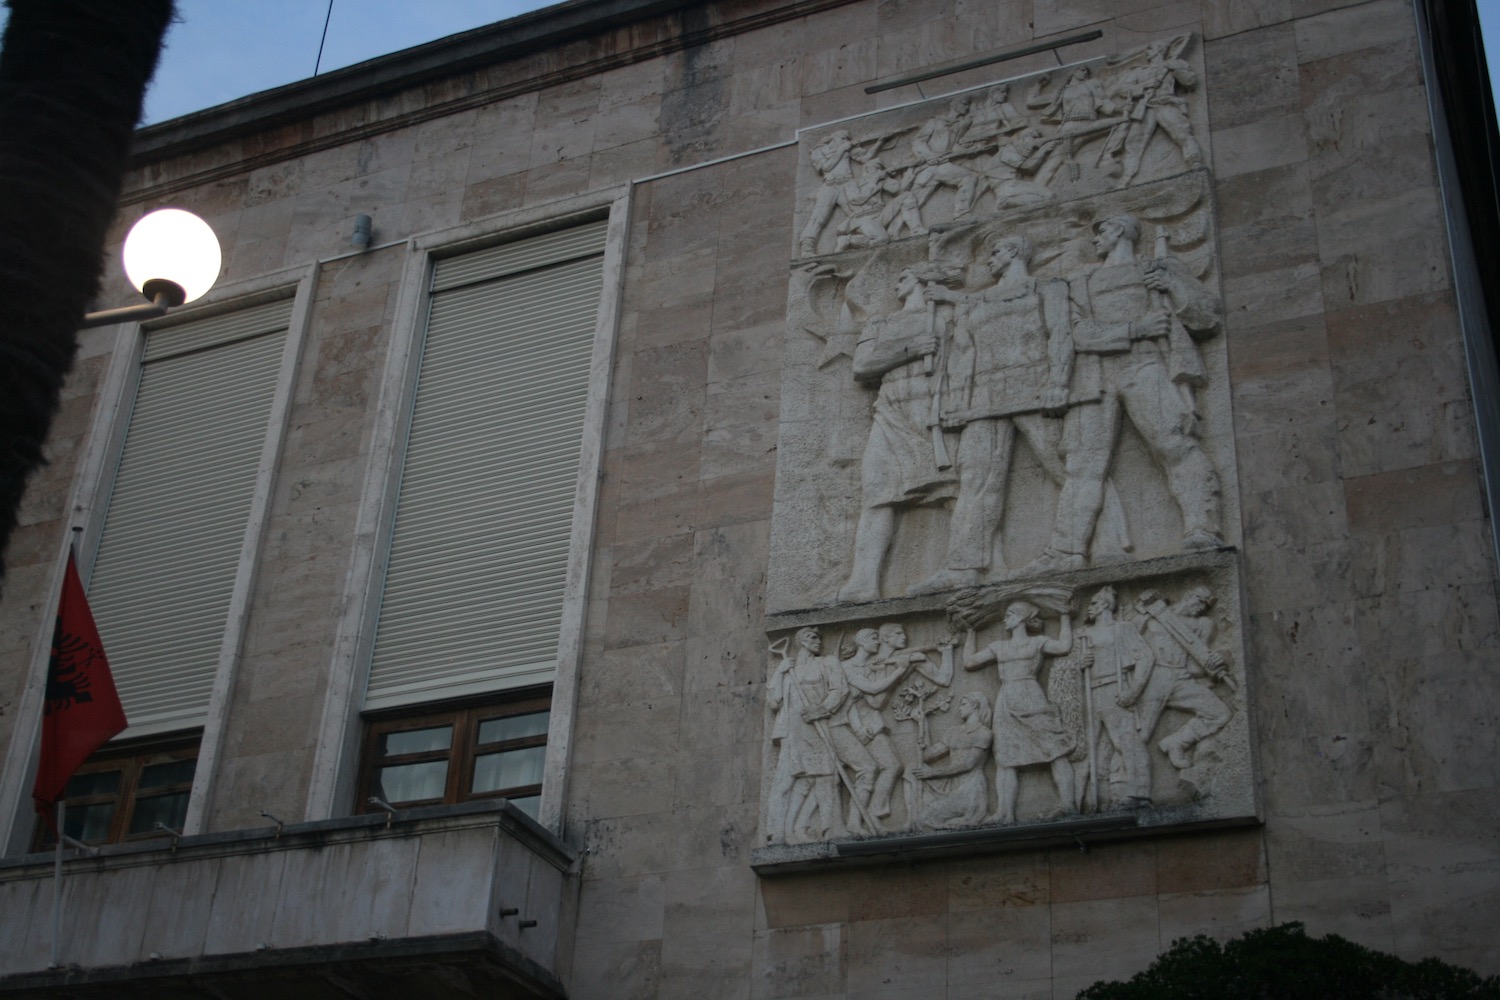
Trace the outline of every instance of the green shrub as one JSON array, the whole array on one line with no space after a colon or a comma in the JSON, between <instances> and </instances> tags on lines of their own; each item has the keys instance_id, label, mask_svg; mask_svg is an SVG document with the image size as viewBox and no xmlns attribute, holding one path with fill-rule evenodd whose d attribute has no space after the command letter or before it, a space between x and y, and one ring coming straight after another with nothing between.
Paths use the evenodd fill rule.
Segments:
<instances>
[{"instance_id":1,"label":"green shrub","mask_svg":"<svg viewBox=\"0 0 1500 1000\"><path fill-rule=\"evenodd\" d=\"M1309 937L1300 923L1290 923L1249 933L1223 944L1202 935L1177 941L1147 969L1124 982L1099 982L1079 993L1077 1000L1500 1000L1500 977L1483 977L1432 958L1411 962L1361 946L1334 935L1318 938Z\"/></svg>"}]
</instances>

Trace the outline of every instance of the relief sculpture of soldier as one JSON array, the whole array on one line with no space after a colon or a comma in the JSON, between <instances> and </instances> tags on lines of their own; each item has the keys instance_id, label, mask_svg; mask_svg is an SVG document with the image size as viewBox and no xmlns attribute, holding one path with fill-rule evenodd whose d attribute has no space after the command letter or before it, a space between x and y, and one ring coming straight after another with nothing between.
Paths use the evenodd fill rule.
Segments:
<instances>
[{"instance_id":1,"label":"relief sculpture of soldier","mask_svg":"<svg viewBox=\"0 0 1500 1000\"><path fill-rule=\"evenodd\" d=\"M1209 647L1214 624L1208 613L1215 601L1208 588L1200 586L1188 590L1175 609L1153 591L1146 591L1136 603L1144 638L1154 651L1155 665L1144 685L1139 707L1141 737L1150 739L1167 707L1190 715L1188 722L1159 741L1158 748L1167 755L1174 769L1185 770L1194 763L1194 748L1203 740L1221 731L1231 718L1231 711L1208 685L1215 680L1230 685L1228 665L1223 656Z\"/></svg>"},{"instance_id":2,"label":"relief sculpture of soldier","mask_svg":"<svg viewBox=\"0 0 1500 1000\"><path fill-rule=\"evenodd\" d=\"M1044 417L1035 404L1039 386L1058 385L1066 392L1072 357L1067 324L1067 286L1060 280L1039 283L1029 272L1033 244L1020 234L992 241L984 261L996 284L974 292L955 292L937 284L927 286L923 296L930 302L952 303L958 308L948 369L952 376L942 408L947 426L960 429L956 465L960 484L949 527L945 565L913 589L920 594L979 584L995 558L1011 457L1017 430L1056 480L1062 479L1057 422Z\"/></svg>"},{"instance_id":3,"label":"relief sculpture of soldier","mask_svg":"<svg viewBox=\"0 0 1500 1000\"><path fill-rule=\"evenodd\" d=\"M936 503L956 496L958 474L937 453L947 449L934 416L934 395L941 374L935 313L923 294L923 284L953 280L949 270L936 264L925 263L901 270L895 290L902 305L900 310L868 320L855 350L852 367L855 379L866 384L878 382L872 422L861 464L861 511L855 530L853 563L849 577L838 593L840 603L855 603L880 599L880 572L895 531L898 508L920 503Z\"/></svg>"},{"instance_id":4,"label":"relief sculpture of soldier","mask_svg":"<svg viewBox=\"0 0 1500 1000\"><path fill-rule=\"evenodd\" d=\"M1064 480L1058 416L1070 405L1068 390L1073 362L1067 283L1059 279L1040 281L1029 273L1034 247L1025 235L1017 234L990 241L984 262L996 284L971 292L957 292L930 284L923 294L928 301L954 304L956 313L942 409L944 427L960 430L956 464L960 485L949 523L947 554L944 565L913 589L913 593L930 593L974 585L1005 572L998 539L1016 433L1020 432L1048 476L1060 486ZM1128 549L1123 511L1112 484L1106 486L1105 532L1112 547Z\"/></svg>"},{"instance_id":5,"label":"relief sculpture of soldier","mask_svg":"<svg viewBox=\"0 0 1500 1000\"><path fill-rule=\"evenodd\" d=\"M1105 487L1124 418L1128 418L1165 474L1168 489L1182 516L1184 549L1206 549L1221 546L1221 489L1218 473L1202 447L1194 387L1203 383L1203 364L1193 340L1211 335L1221 323L1221 302L1177 258L1167 255L1161 239L1156 259L1138 260L1136 248L1143 232L1135 217L1121 214L1098 222L1093 245L1103 263L1069 279L1073 304L1074 386L1098 386L1100 405L1071 407L1064 420L1063 437L1066 471L1050 545L1027 569L1034 572L1084 567L1105 497Z\"/></svg>"},{"instance_id":6,"label":"relief sculpture of soldier","mask_svg":"<svg viewBox=\"0 0 1500 1000\"><path fill-rule=\"evenodd\" d=\"M917 161L913 192L917 207L922 209L939 186L955 188L953 217L958 218L967 214L973 206L981 178L976 172L955 161L957 157L971 155L960 142L972 124L969 116L971 100L966 94L953 99L947 112L933 117L920 128L910 144Z\"/></svg>"},{"instance_id":7,"label":"relief sculpture of soldier","mask_svg":"<svg viewBox=\"0 0 1500 1000\"><path fill-rule=\"evenodd\" d=\"M1188 39L1184 36L1171 43L1160 41L1151 43L1144 51L1145 64L1133 67L1116 78L1113 93L1127 109L1126 120L1111 135L1106 151L1115 154L1124 153L1118 186L1123 187L1132 181L1140 170L1147 145L1158 129L1178 146L1186 167L1197 167L1203 163L1202 150L1193 135L1187 112L1187 104L1177 91L1193 89L1197 84L1197 74L1186 62L1176 57Z\"/></svg>"},{"instance_id":8,"label":"relief sculpture of soldier","mask_svg":"<svg viewBox=\"0 0 1500 1000\"><path fill-rule=\"evenodd\" d=\"M851 185L857 185L852 160L856 149L849 132L839 128L824 138L810 151L810 160L823 182L815 193L813 207L799 239L799 250L805 256L816 254L819 235L833 216L841 201L849 197Z\"/></svg>"},{"instance_id":9,"label":"relief sculpture of soldier","mask_svg":"<svg viewBox=\"0 0 1500 1000\"><path fill-rule=\"evenodd\" d=\"M1091 729L1086 733L1092 782L1089 789L1094 809L1098 809L1102 800L1130 805L1147 805L1151 799L1151 764L1137 710L1137 706L1154 665L1153 653L1134 623L1116 621L1117 597L1114 587L1104 586L1094 594L1084 612L1084 626L1077 631L1079 662L1084 671ZM1106 784L1114 792L1106 798L1099 793Z\"/></svg>"}]
</instances>

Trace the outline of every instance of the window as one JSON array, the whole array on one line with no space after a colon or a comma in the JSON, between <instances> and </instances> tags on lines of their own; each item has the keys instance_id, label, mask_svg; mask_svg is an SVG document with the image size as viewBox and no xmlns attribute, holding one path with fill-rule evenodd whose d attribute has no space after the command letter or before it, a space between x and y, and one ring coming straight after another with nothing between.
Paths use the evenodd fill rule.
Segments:
<instances>
[{"instance_id":1,"label":"window","mask_svg":"<svg viewBox=\"0 0 1500 1000\"><path fill-rule=\"evenodd\" d=\"M357 811L369 812L380 808L369 800L374 796L393 806L413 806L460 802L483 798L507 798L535 818L539 803L550 710L550 692L544 688L518 692L502 703L442 710L370 722L368 727Z\"/></svg>"},{"instance_id":2,"label":"window","mask_svg":"<svg viewBox=\"0 0 1500 1000\"><path fill-rule=\"evenodd\" d=\"M74 839L89 844L115 843L170 835L169 831L182 832L198 755L198 737L145 747L111 749L96 755L79 768L66 787L63 831ZM49 849L56 843L49 825L39 820L33 846L37 850Z\"/></svg>"},{"instance_id":3,"label":"window","mask_svg":"<svg viewBox=\"0 0 1500 1000\"><path fill-rule=\"evenodd\" d=\"M584 427L602 286L606 222L600 221L436 261L371 658L364 708L368 712L550 683L555 675Z\"/></svg>"},{"instance_id":4,"label":"window","mask_svg":"<svg viewBox=\"0 0 1500 1000\"><path fill-rule=\"evenodd\" d=\"M203 727L221 654L291 314L292 300L288 299L147 333L127 429L88 586L88 595L130 725L126 737Z\"/></svg>"}]
</instances>

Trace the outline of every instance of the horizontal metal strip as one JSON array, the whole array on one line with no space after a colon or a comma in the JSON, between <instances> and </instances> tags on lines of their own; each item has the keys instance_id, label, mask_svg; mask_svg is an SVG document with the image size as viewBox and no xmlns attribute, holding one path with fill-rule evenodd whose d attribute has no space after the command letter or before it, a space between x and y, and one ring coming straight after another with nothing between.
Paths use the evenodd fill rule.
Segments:
<instances>
[{"instance_id":1,"label":"horizontal metal strip","mask_svg":"<svg viewBox=\"0 0 1500 1000\"><path fill-rule=\"evenodd\" d=\"M552 450L539 446L539 455L515 454L490 455L476 449L452 455L444 465L436 462L404 470L400 494L402 501L424 510L431 504L440 508L462 508L491 511L527 509L540 501L545 504L570 504L577 485L579 456L575 445L567 443ZM571 453L556 454L563 448L571 449Z\"/></svg>"},{"instance_id":2,"label":"horizontal metal strip","mask_svg":"<svg viewBox=\"0 0 1500 1000\"><path fill-rule=\"evenodd\" d=\"M172 386L190 398L202 397L204 379L232 384L236 377L272 369L279 364L285 341L285 334L276 334L196 353L147 363L142 368L142 384L149 386Z\"/></svg>"},{"instance_id":3,"label":"horizontal metal strip","mask_svg":"<svg viewBox=\"0 0 1500 1000\"><path fill-rule=\"evenodd\" d=\"M528 637L515 643L504 643L502 635L458 636L429 637L426 652L420 647L408 647L409 656L392 655L402 651L391 648L378 649L371 676L374 682L383 682L387 678L407 679L418 673L435 674L477 669L475 663L498 669L520 665L538 660L555 660L558 640L557 635Z\"/></svg>"},{"instance_id":4,"label":"horizontal metal strip","mask_svg":"<svg viewBox=\"0 0 1500 1000\"><path fill-rule=\"evenodd\" d=\"M464 370L439 378L429 377L418 391L426 395L414 412L420 415L441 400L460 399L467 405L512 411L524 411L523 402L536 406L529 399L535 394L547 399L561 395L586 395L590 377L587 355L581 355L525 371L499 362L489 363L479 357L459 362L455 366Z\"/></svg>"},{"instance_id":5,"label":"horizontal metal strip","mask_svg":"<svg viewBox=\"0 0 1500 1000\"><path fill-rule=\"evenodd\" d=\"M452 681L430 689L421 685L398 689L369 691L365 707L369 710L395 708L439 699L456 698L552 682L555 676L555 664L549 663L526 668L515 668L493 676L485 676L465 681Z\"/></svg>"},{"instance_id":6,"label":"horizontal metal strip","mask_svg":"<svg viewBox=\"0 0 1500 1000\"><path fill-rule=\"evenodd\" d=\"M561 318L583 316L591 322L597 315L597 306L591 315L587 304L592 300L597 302L597 288L600 284L601 272L597 266L584 267L566 267L513 280L500 281L433 296L428 326L441 325L455 320L461 326L467 317L481 315L501 321L499 325L509 325L506 320L513 319L523 326L532 323L555 323Z\"/></svg>"},{"instance_id":7,"label":"horizontal metal strip","mask_svg":"<svg viewBox=\"0 0 1500 1000\"><path fill-rule=\"evenodd\" d=\"M196 598L193 592L162 590L150 593L155 603L136 600L123 602L107 617L98 617L101 633L112 642L130 643L133 638L152 648L166 648L166 639L160 633L161 627L170 626L173 634L179 636L200 628L209 633L221 627L226 619L226 605L229 589L225 587L205 598Z\"/></svg>"},{"instance_id":8,"label":"horizontal metal strip","mask_svg":"<svg viewBox=\"0 0 1500 1000\"><path fill-rule=\"evenodd\" d=\"M122 484L110 501L119 504L117 516L140 507L148 507L155 517L164 511L189 512L205 504L220 508L238 503L247 507L249 500L245 495L253 485L261 449L239 451L233 464L201 463L190 460L184 464L166 462L167 456L157 463L125 467L122 471L169 472L171 476L160 475L155 478L138 477ZM179 483L181 489L172 489Z\"/></svg>"},{"instance_id":9,"label":"horizontal metal strip","mask_svg":"<svg viewBox=\"0 0 1500 1000\"><path fill-rule=\"evenodd\" d=\"M289 325L294 299L289 298L197 321L153 330L147 334L143 358L148 361L185 352L198 350L236 339L283 330Z\"/></svg>"},{"instance_id":10,"label":"horizontal metal strip","mask_svg":"<svg viewBox=\"0 0 1500 1000\"><path fill-rule=\"evenodd\" d=\"M519 452L533 451L542 456L563 449L575 453L580 446L578 440L583 421L581 404L572 413L560 408L555 414L517 414L509 420L505 414L477 413L468 419L459 419L453 414L430 415L415 427L407 449L419 452L408 465L414 469L431 462L431 456L420 454L425 450L441 454L504 455L508 450Z\"/></svg>"},{"instance_id":11,"label":"horizontal metal strip","mask_svg":"<svg viewBox=\"0 0 1500 1000\"><path fill-rule=\"evenodd\" d=\"M106 647L107 654L119 658L128 658L141 650L160 663L162 670L169 669L173 663L186 661L196 657L197 652L209 647L212 651L209 661L216 661L223 626L226 618L221 611L216 617L203 612L186 621L179 621L168 615L156 619L159 627L155 635L137 631L127 632L123 630L110 633L113 651ZM101 628L101 637L105 636L105 631Z\"/></svg>"},{"instance_id":12,"label":"horizontal metal strip","mask_svg":"<svg viewBox=\"0 0 1500 1000\"><path fill-rule=\"evenodd\" d=\"M424 525L409 531L412 541L392 549L389 579L396 584L414 568L430 567L436 573L445 571L451 576L459 575L461 569L484 563L494 567L487 572L496 576L510 576L532 565L548 568L565 564L569 540L566 523L556 522L539 522L531 532L508 527L504 535L479 536L474 530L465 533Z\"/></svg>"},{"instance_id":13,"label":"horizontal metal strip","mask_svg":"<svg viewBox=\"0 0 1500 1000\"><path fill-rule=\"evenodd\" d=\"M383 683L386 678L405 679L421 673L432 674L448 672L478 663L484 663L499 667L509 666L540 658L555 658L559 640L556 630L550 633L523 634L512 638L507 634L453 637L448 639L436 634L401 636L402 641L388 643L377 647L372 663L372 678Z\"/></svg>"},{"instance_id":14,"label":"horizontal metal strip","mask_svg":"<svg viewBox=\"0 0 1500 1000\"><path fill-rule=\"evenodd\" d=\"M142 378L148 382L186 381L190 373L208 373L227 376L250 369L256 369L275 364L279 361L286 339L285 330L225 344L214 348L142 362Z\"/></svg>"},{"instance_id":15,"label":"horizontal metal strip","mask_svg":"<svg viewBox=\"0 0 1500 1000\"><path fill-rule=\"evenodd\" d=\"M593 254L601 254L604 248L607 229L607 219L593 222L434 261L432 290L437 291L470 282L488 280L512 273Z\"/></svg>"},{"instance_id":16,"label":"horizontal metal strip","mask_svg":"<svg viewBox=\"0 0 1500 1000\"><path fill-rule=\"evenodd\" d=\"M242 545L245 522L244 511L228 511L223 518L214 521L212 508L193 511L198 520L194 521L185 517L157 519L154 526L133 522L118 521L115 535L97 559L91 592L107 588L109 581L123 574L116 566L150 558L151 566L138 566L138 572L143 578L158 575L158 570L166 567L189 568L198 565L233 563Z\"/></svg>"},{"instance_id":17,"label":"horizontal metal strip","mask_svg":"<svg viewBox=\"0 0 1500 1000\"><path fill-rule=\"evenodd\" d=\"M427 587L440 587L473 582L495 587L509 580L519 581L517 586L535 587L552 580L562 581L566 573L566 544L558 544L555 534L543 544L527 545L519 537L508 544L493 545L467 550L473 553L445 548L443 552L427 559L420 550L394 554L387 578L387 589L392 597L416 598Z\"/></svg>"},{"instance_id":18,"label":"horizontal metal strip","mask_svg":"<svg viewBox=\"0 0 1500 1000\"><path fill-rule=\"evenodd\" d=\"M414 410L413 424L419 429L434 419L474 419L468 414L489 415L494 420L542 423L555 411L583 410L591 381L586 370L581 368L574 371L553 372L514 381L502 378L485 379L483 371L476 371L465 381L434 385Z\"/></svg>"},{"instance_id":19,"label":"horizontal metal strip","mask_svg":"<svg viewBox=\"0 0 1500 1000\"><path fill-rule=\"evenodd\" d=\"M437 606L425 615L406 615L398 618L388 610L382 616L386 625L394 627L399 634L391 635L392 641L425 630L436 642L450 636L455 643L465 641L468 637L505 636L512 630L519 630L518 636L534 636L557 631L561 618L561 600L555 599L547 604L532 602L507 606L506 601L487 604L466 603L457 606L451 602ZM423 626L430 621L431 627Z\"/></svg>"},{"instance_id":20,"label":"horizontal metal strip","mask_svg":"<svg viewBox=\"0 0 1500 1000\"><path fill-rule=\"evenodd\" d=\"M439 321L430 325L425 357L439 365L473 358L490 365L499 364L536 368L543 360L572 356L592 347L595 331L593 318L553 322L543 325L532 323L506 324L490 314L475 319L471 326L461 326L455 323Z\"/></svg>"},{"instance_id":21,"label":"horizontal metal strip","mask_svg":"<svg viewBox=\"0 0 1500 1000\"><path fill-rule=\"evenodd\" d=\"M565 575L561 568L554 574L518 571L513 574L493 575L440 573L438 567L420 567L432 572L413 572L394 581L388 592L382 617L387 621L443 614L445 608L458 607L485 610L486 614L499 614L506 617L521 617L526 609L547 607L560 603ZM454 600L455 591L471 590L480 584L489 585L483 599L466 598L459 603Z\"/></svg>"},{"instance_id":22,"label":"horizontal metal strip","mask_svg":"<svg viewBox=\"0 0 1500 1000\"><path fill-rule=\"evenodd\" d=\"M425 349L436 352L428 356L443 358L446 352L464 352L479 344L494 351L497 356L521 359L535 351L550 351L593 340L597 323L597 294L581 295L569 293L567 298L521 310L498 303L475 302L472 308L440 310L429 319Z\"/></svg>"},{"instance_id":23,"label":"horizontal metal strip","mask_svg":"<svg viewBox=\"0 0 1500 1000\"><path fill-rule=\"evenodd\" d=\"M560 620L561 587L549 595L529 595L527 602L498 600L484 603L464 602L457 611L450 595L428 594L425 601L413 600L398 607L386 609L380 618L387 629L409 630L414 629L442 632L454 625L460 626L483 621L497 628L508 624L517 625L550 621L554 630ZM544 596L552 596L551 602L539 600ZM497 590L495 597L505 596ZM431 623L430 630L425 623Z\"/></svg>"},{"instance_id":24,"label":"horizontal metal strip","mask_svg":"<svg viewBox=\"0 0 1500 1000\"><path fill-rule=\"evenodd\" d=\"M574 303L566 303L545 313L498 313L493 310L482 310L436 317L429 323L426 347L429 356L442 361L471 354L481 347L495 356L524 364L539 351L544 357L574 350L581 345L591 345L596 331L597 296Z\"/></svg>"},{"instance_id":25,"label":"horizontal metal strip","mask_svg":"<svg viewBox=\"0 0 1500 1000\"><path fill-rule=\"evenodd\" d=\"M275 366L268 366L263 370L246 371L242 369L226 373L196 372L179 381L183 382L202 378L195 391L187 391L177 382L157 382L142 385L137 393L134 408L135 419L156 417L166 423L186 412L195 412L217 416L242 412L254 408L273 391ZM270 379L269 385L261 379Z\"/></svg>"}]
</instances>

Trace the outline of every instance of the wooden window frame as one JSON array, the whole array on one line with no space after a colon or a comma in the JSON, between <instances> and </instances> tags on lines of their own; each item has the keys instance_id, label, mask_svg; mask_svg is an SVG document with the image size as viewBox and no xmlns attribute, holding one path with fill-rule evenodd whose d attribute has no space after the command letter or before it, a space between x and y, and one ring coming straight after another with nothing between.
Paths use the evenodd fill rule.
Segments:
<instances>
[{"instance_id":1,"label":"wooden window frame","mask_svg":"<svg viewBox=\"0 0 1500 1000\"><path fill-rule=\"evenodd\" d=\"M492 753L547 746L548 733L478 745L477 739L482 722L552 710L551 684L509 692L503 699L467 700L368 714L357 789L356 813L385 811L370 799L376 795L376 776L381 767L442 760L448 762L443 797L387 803L403 809L495 798L523 798L541 795L542 783L478 792L471 791L477 758ZM380 739L388 734L438 728L445 725L453 728L448 748L404 754L381 755Z\"/></svg>"},{"instance_id":2,"label":"wooden window frame","mask_svg":"<svg viewBox=\"0 0 1500 1000\"><path fill-rule=\"evenodd\" d=\"M141 795L139 785L144 770L153 765L199 759L201 733L169 740L131 741L121 745L104 748L79 767L74 777L116 771L122 775L116 792L86 796L71 796L66 799L67 810L112 802L115 806L106 835L103 839L83 839L84 844L99 845L141 841L174 835L166 831L156 830L132 834L128 832L138 804L141 800L179 794L190 795L193 780L153 788ZM32 846L34 851L52 850L55 842L50 824L38 816Z\"/></svg>"}]
</instances>

